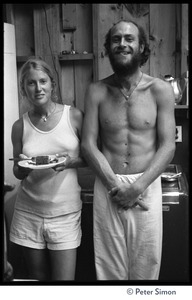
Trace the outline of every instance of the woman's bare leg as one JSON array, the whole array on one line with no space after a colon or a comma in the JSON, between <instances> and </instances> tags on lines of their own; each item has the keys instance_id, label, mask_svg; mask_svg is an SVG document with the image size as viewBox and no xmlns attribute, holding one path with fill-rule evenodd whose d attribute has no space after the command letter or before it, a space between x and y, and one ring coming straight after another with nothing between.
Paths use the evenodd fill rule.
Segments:
<instances>
[{"instance_id":1,"label":"woman's bare leg","mask_svg":"<svg viewBox=\"0 0 192 300\"><path fill-rule=\"evenodd\" d=\"M42 250L25 247L22 247L28 271L29 277L29 279L36 279L40 281L46 281L50 280L50 269L49 254L47 249L42 249Z\"/></svg>"},{"instance_id":2,"label":"woman's bare leg","mask_svg":"<svg viewBox=\"0 0 192 300\"><path fill-rule=\"evenodd\" d=\"M76 261L77 249L71 249L67 250L49 250L50 256L51 265L52 273L52 279L53 281L60 280L74 280L75 278Z\"/></svg>"}]
</instances>

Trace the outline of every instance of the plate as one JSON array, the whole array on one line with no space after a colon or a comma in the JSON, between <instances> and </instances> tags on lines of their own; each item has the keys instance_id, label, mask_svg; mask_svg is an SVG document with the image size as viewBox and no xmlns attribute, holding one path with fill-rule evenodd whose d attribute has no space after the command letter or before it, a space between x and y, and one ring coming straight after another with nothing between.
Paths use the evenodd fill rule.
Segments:
<instances>
[{"instance_id":1,"label":"plate","mask_svg":"<svg viewBox=\"0 0 192 300\"><path fill-rule=\"evenodd\" d=\"M176 176L177 174L178 173L170 172L165 172L167 173L162 173L161 176L162 179L166 181L175 181L179 178ZM175 176L174 178L173 175L175 175Z\"/></svg>"},{"instance_id":2,"label":"plate","mask_svg":"<svg viewBox=\"0 0 192 300\"><path fill-rule=\"evenodd\" d=\"M19 160L18 165L25 168L28 168L36 170L43 169L47 169L52 168L64 162L67 159L64 157L60 157L57 162L55 162L47 164L41 165L37 165L31 164L32 160L26 160L20 161Z\"/></svg>"}]
</instances>

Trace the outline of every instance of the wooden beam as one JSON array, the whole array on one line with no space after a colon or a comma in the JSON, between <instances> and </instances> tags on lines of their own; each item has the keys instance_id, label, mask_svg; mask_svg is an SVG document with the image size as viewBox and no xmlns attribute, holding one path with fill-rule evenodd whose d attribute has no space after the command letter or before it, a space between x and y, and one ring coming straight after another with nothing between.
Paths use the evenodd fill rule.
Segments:
<instances>
[{"instance_id":1,"label":"wooden beam","mask_svg":"<svg viewBox=\"0 0 192 300\"><path fill-rule=\"evenodd\" d=\"M92 12L93 32L93 50L94 56L93 69L93 73L94 81L97 81L99 78L99 53L98 49L99 45L98 40L99 36L98 32L99 28L98 26L99 14L99 4L92 4Z\"/></svg>"},{"instance_id":2,"label":"wooden beam","mask_svg":"<svg viewBox=\"0 0 192 300\"><path fill-rule=\"evenodd\" d=\"M188 19L188 4L182 4L182 10L181 14L182 18L181 20L182 26L181 24L182 29L181 36L181 74L182 74L187 71L189 67L188 64L187 59L188 61L188 48L189 40L188 34L189 36Z\"/></svg>"}]
</instances>

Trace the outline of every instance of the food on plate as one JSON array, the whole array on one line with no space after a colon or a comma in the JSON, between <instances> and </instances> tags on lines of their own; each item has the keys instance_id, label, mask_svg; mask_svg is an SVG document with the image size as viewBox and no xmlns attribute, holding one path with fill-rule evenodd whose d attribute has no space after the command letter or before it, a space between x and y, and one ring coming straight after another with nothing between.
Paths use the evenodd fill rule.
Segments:
<instances>
[{"instance_id":1,"label":"food on plate","mask_svg":"<svg viewBox=\"0 0 192 300\"><path fill-rule=\"evenodd\" d=\"M27 162L30 164L40 165L44 165L49 164L54 162L58 162L58 158L55 156L45 155L41 155L43 156L38 156L34 157L31 161Z\"/></svg>"}]
</instances>

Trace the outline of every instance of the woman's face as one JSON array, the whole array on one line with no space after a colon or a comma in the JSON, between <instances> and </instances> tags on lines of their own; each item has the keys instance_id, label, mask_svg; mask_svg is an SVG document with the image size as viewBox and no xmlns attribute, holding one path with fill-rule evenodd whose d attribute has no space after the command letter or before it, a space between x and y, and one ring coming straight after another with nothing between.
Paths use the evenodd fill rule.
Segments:
<instances>
[{"instance_id":1,"label":"woman's face","mask_svg":"<svg viewBox=\"0 0 192 300\"><path fill-rule=\"evenodd\" d=\"M53 89L51 80L49 76L41 70L37 70L31 68L25 77L24 82L24 90L25 94L30 102L34 105L36 106L40 106L47 103L51 100L52 91Z\"/></svg>"}]
</instances>

